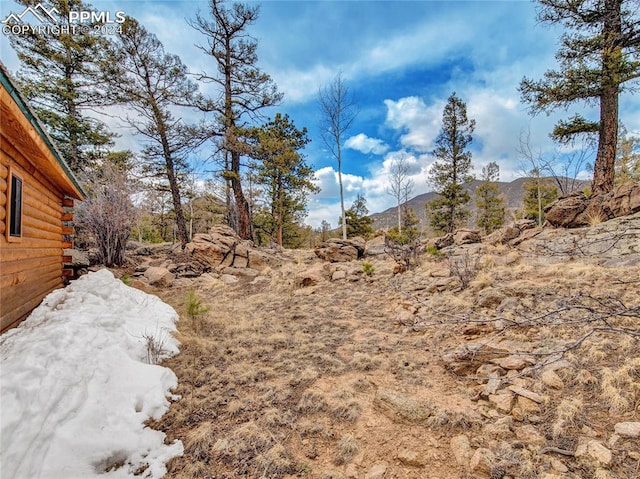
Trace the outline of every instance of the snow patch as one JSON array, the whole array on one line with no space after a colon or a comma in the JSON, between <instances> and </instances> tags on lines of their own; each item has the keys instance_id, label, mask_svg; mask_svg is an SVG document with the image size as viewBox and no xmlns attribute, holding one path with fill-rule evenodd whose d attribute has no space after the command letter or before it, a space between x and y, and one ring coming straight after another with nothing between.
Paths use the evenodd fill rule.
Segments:
<instances>
[{"instance_id":1,"label":"snow patch","mask_svg":"<svg viewBox=\"0 0 640 479\"><path fill-rule=\"evenodd\" d=\"M166 462L184 452L181 441L165 444L165 433L147 428L144 423L150 418L160 419L169 407L170 390L177 387L177 379L171 369L148 363L147 338L152 337L161 341L161 358L178 353L178 341L172 336L178 316L175 310L156 297L126 286L106 269L82 277L65 288L50 293L28 319L0 337L0 477L17 479L58 478L62 479L121 478L161 478L166 472Z\"/></svg>"}]
</instances>

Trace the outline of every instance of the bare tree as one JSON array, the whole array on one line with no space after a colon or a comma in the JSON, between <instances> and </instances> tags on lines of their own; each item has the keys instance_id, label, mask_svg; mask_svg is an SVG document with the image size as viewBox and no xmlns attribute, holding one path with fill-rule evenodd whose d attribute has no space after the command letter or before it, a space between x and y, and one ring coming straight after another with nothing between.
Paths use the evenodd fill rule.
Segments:
<instances>
[{"instance_id":1,"label":"bare tree","mask_svg":"<svg viewBox=\"0 0 640 479\"><path fill-rule=\"evenodd\" d=\"M347 229L342 178L342 142L345 134L351 126L358 113L357 105L354 97L345 84L341 73L338 73L332 83L319 90L319 102L321 114L320 128L323 141L337 161L338 167L338 176L341 206L342 230L343 239L347 239Z\"/></svg>"},{"instance_id":2,"label":"bare tree","mask_svg":"<svg viewBox=\"0 0 640 479\"><path fill-rule=\"evenodd\" d=\"M402 207L408 200L414 188L414 183L409 176L410 170L410 166L406 154L403 153L395 159L391 165L389 170L390 184L387 189L387 193L395 198L397 203L397 211L398 231L402 234Z\"/></svg>"},{"instance_id":3,"label":"bare tree","mask_svg":"<svg viewBox=\"0 0 640 479\"><path fill-rule=\"evenodd\" d=\"M89 178L85 187L89 193L89 198L78 206L77 219L79 227L87 230L93 237L96 243L101 261L105 266L123 266L125 259L125 247L135 222L135 211L130 196L132 192L128 180L126 172L114 165L106 164L102 169L101 174Z\"/></svg>"}]
</instances>

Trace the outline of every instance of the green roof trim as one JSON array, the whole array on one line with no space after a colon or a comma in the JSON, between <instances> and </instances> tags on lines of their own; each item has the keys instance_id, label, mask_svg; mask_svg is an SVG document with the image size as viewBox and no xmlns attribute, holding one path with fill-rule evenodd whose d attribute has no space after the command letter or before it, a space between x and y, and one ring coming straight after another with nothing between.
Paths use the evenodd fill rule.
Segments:
<instances>
[{"instance_id":1,"label":"green roof trim","mask_svg":"<svg viewBox=\"0 0 640 479\"><path fill-rule=\"evenodd\" d=\"M11 78L4 64L0 60L0 84L5 88L43 140L53 155L56 160L78 191L85 197L87 196L86 192L83 190L74 174L69 167L52 139L44 128L41 121L31 107L26 101L17 87Z\"/></svg>"}]
</instances>

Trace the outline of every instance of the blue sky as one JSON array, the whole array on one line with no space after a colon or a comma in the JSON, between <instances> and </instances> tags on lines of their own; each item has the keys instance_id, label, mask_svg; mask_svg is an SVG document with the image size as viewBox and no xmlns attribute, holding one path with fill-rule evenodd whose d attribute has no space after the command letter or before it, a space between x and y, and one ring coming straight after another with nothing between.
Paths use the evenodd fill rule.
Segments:
<instances>
[{"instance_id":1,"label":"blue sky","mask_svg":"<svg viewBox=\"0 0 640 479\"><path fill-rule=\"evenodd\" d=\"M346 138L343 165L347 207L359 192L365 196L371 213L393 206L394 198L386 193L390 162L404 154L413 165L414 195L432 190L426 181L434 140L439 131L443 107L452 91L467 103L468 114L477 124L471 149L476 172L490 161L498 161L503 182L522 176L521 160L517 151L520 131L530 131L532 149L548 154L557 148L547 136L557 119L579 111L591 118L597 117L597 111L578 107L549 116L530 117L516 89L523 76L540 79L546 69L556 68L554 56L562 30L537 23L535 3L528 0L404 1L264 1L261 5L260 19L248 30L259 42L259 66L270 74L285 96L282 104L266 113L271 117L278 111L288 114L298 127L307 126L312 141L306 149L307 161L314 166L322 192L310 199L308 223L317 226L324 219L336 227L339 214L339 199L334 162L319 136L318 89L331 82L339 71L358 100L360 112ZM185 23L199 10L207 14L206 0L160 1L95 0L91 2L98 10L123 11L137 19L160 38L168 52L178 54L193 72L214 70L211 61L194 45L205 40ZM640 135L640 101L626 93L621 99L620 116L628 130ZM1 38L2 60L14 72L19 65L5 38ZM135 148L137 140L123 131L119 146ZM11 2L2 0L2 17L10 10L20 10Z\"/></svg>"}]
</instances>

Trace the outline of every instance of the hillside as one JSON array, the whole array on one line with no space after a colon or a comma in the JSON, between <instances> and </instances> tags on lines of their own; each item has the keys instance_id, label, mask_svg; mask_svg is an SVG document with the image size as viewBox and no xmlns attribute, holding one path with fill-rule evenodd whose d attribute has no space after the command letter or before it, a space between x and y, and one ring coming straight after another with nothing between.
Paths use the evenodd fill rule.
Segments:
<instances>
[{"instance_id":1,"label":"hillside","mask_svg":"<svg viewBox=\"0 0 640 479\"><path fill-rule=\"evenodd\" d=\"M181 261L219 265L190 278L193 268L183 268L178 256L137 257L134 285L159 295L183 316L178 325L181 353L163 363L178 375L177 400L161 420L150 425L185 443L184 456L170 463L168 478L212 477L230 479L249 477L328 479L543 478L564 479L637 477L640 454L640 350L639 345L640 217L640 213L579 230L527 229L516 240L487 242L450 247L439 256L426 256L416 269L394 275L394 263L384 254L347 262L331 263L319 260L313 251L252 251L219 228L187 248ZM209 308L189 316L190 290ZM158 277L163 267L176 273Z\"/></svg>"},{"instance_id":2,"label":"hillside","mask_svg":"<svg viewBox=\"0 0 640 479\"><path fill-rule=\"evenodd\" d=\"M510 214L522 208L523 202L523 185L527 180L527 178L519 178L511 182L497 182L499 189L505 200L505 204L507 211L507 221L510 217ZM426 203L436 198L437 194L434 192L430 192L416 196L408 201L407 205L415 211L422 224L427 225ZM370 215L374 220L374 229L386 229L394 226L397 222L397 211L395 206L384 211ZM477 210L473 201L475 190L481 184L481 180L474 180L467 187L472 199L469 205L471 212L471 218L475 218ZM583 188L588 186L589 182L585 181L577 181L578 188Z\"/></svg>"}]
</instances>

